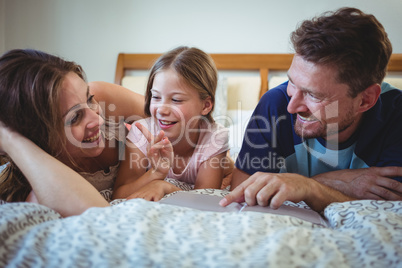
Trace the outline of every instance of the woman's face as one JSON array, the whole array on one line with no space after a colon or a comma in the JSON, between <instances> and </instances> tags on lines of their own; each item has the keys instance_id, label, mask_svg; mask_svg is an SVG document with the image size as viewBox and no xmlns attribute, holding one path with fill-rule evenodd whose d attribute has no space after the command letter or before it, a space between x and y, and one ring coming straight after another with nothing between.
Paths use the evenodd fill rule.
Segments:
<instances>
[{"instance_id":1,"label":"woman's face","mask_svg":"<svg viewBox=\"0 0 402 268\"><path fill-rule=\"evenodd\" d=\"M70 72L65 78L62 84L62 89L60 99L62 117L64 124L65 135L67 139L67 144L66 149L73 159L79 163L79 159L82 158L95 157L101 154L105 146L104 135L101 129L104 124L104 120L100 115L102 111L97 103L94 99L86 82L80 78L77 74Z\"/></svg>"}]
</instances>

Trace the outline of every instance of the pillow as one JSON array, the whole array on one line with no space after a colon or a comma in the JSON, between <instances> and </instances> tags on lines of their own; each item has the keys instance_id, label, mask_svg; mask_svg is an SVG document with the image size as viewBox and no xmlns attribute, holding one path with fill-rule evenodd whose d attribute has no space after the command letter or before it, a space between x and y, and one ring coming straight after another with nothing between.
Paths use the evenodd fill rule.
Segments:
<instances>
[{"instance_id":1,"label":"pillow","mask_svg":"<svg viewBox=\"0 0 402 268\"><path fill-rule=\"evenodd\" d=\"M274 76L270 78L268 84L269 82L269 89L271 89L287 81L288 79L288 77L286 76Z\"/></svg>"},{"instance_id":2,"label":"pillow","mask_svg":"<svg viewBox=\"0 0 402 268\"><path fill-rule=\"evenodd\" d=\"M145 95L146 85L147 85L148 77L146 76L124 76L122 80L122 86L127 88L133 91L142 95Z\"/></svg>"},{"instance_id":3,"label":"pillow","mask_svg":"<svg viewBox=\"0 0 402 268\"><path fill-rule=\"evenodd\" d=\"M225 117L227 113L227 107L228 103L227 98L227 78L225 77L221 77L223 78L219 78L215 94L215 100L214 109L212 115L212 116L216 122L225 125Z\"/></svg>"},{"instance_id":4,"label":"pillow","mask_svg":"<svg viewBox=\"0 0 402 268\"><path fill-rule=\"evenodd\" d=\"M261 84L260 77L258 76L245 76L243 77L228 77L227 80L228 108L226 109L231 110L250 110L255 108L259 100L259 96Z\"/></svg>"},{"instance_id":5,"label":"pillow","mask_svg":"<svg viewBox=\"0 0 402 268\"><path fill-rule=\"evenodd\" d=\"M393 86L399 89L402 89L402 78L391 77L387 77L384 79L384 83L385 82L392 85Z\"/></svg>"},{"instance_id":6,"label":"pillow","mask_svg":"<svg viewBox=\"0 0 402 268\"><path fill-rule=\"evenodd\" d=\"M230 156L235 160L241 148L244 136L244 133L250 119L254 110L228 110L228 117L230 117L233 123L228 126L229 130L229 140Z\"/></svg>"}]
</instances>

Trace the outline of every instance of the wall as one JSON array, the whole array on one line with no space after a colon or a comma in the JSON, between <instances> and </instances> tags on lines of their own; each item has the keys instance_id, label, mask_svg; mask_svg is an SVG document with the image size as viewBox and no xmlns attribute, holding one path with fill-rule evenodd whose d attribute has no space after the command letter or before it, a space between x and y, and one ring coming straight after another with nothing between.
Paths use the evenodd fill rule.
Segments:
<instances>
[{"instance_id":1,"label":"wall","mask_svg":"<svg viewBox=\"0 0 402 268\"><path fill-rule=\"evenodd\" d=\"M342 6L353 6L375 15L385 27L393 44L395 53L402 53L402 37L400 33L402 1L398 0L341 0L337 1L327 0L290 0L284 1L262 0L202 0L68 0L37 0L33 1L21 0L0 0L0 53L15 48L34 48L59 55L67 59L76 61L84 67L89 81L98 80L113 82L116 60L119 52L136 53L161 53L179 45L196 46L210 53L282 53L291 52L289 45L289 35L301 20L320 14L324 11L337 9Z\"/></svg>"}]
</instances>

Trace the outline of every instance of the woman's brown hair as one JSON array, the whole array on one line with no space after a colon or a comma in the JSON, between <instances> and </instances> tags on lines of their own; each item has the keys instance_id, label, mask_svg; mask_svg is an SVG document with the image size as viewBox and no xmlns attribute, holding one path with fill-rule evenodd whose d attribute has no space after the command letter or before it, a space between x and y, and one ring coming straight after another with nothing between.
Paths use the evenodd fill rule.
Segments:
<instances>
[{"instance_id":1,"label":"woman's brown hair","mask_svg":"<svg viewBox=\"0 0 402 268\"><path fill-rule=\"evenodd\" d=\"M27 49L26 50L16 49L5 53L0 59L0 120L7 126L28 138L49 154L55 157L60 156L65 147L64 127L60 109L60 102L59 98L61 85L65 76L72 71L85 80L85 76L81 67L75 63L40 51ZM12 160L3 156L0 162L8 163L6 168L0 173L0 199L7 201L24 201L32 189L22 173Z\"/></svg>"}]
</instances>

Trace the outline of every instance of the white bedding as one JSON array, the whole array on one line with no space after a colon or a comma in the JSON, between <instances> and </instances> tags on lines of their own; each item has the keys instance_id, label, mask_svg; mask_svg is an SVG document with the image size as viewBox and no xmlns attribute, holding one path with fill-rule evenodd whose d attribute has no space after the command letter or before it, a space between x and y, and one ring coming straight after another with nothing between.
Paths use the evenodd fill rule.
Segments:
<instances>
[{"instance_id":1,"label":"white bedding","mask_svg":"<svg viewBox=\"0 0 402 268\"><path fill-rule=\"evenodd\" d=\"M106 208L91 208L81 215L62 219L58 213L44 206L28 203L8 203L0 206L0 267L100 267L297 267L402 267L402 202L368 201L358 201L332 204L324 210L330 227L322 227L287 216L253 212L231 213L208 212L134 199Z\"/></svg>"}]
</instances>

